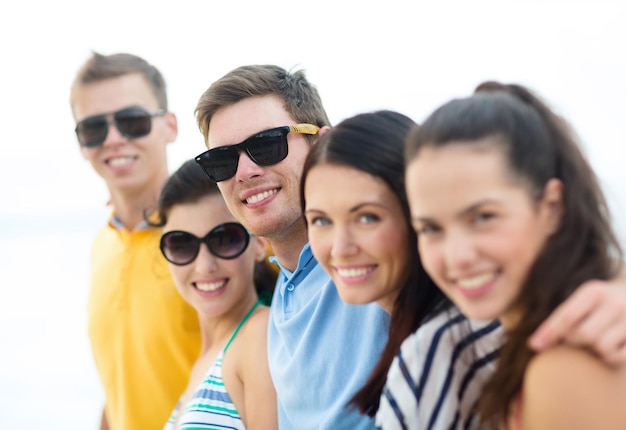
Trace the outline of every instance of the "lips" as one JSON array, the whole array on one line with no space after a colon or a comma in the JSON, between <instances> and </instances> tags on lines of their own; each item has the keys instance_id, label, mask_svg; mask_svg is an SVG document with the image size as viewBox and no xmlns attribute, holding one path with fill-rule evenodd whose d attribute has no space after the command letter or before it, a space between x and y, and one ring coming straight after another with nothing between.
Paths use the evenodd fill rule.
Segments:
<instances>
[{"instance_id":1,"label":"lips","mask_svg":"<svg viewBox=\"0 0 626 430\"><path fill-rule=\"evenodd\" d=\"M216 291L225 286L226 282L227 284L227 279L222 279L222 280L214 282L197 282L193 283L194 287L199 290L205 292L212 292Z\"/></svg>"},{"instance_id":2,"label":"lips","mask_svg":"<svg viewBox=\"0 0 626 430\"><path fill-rule=\"evenodd\" d=\"M461 278L457 279L456 284L461 288L468 290L472 290L480 288L492 280L497 276L496 272L490 272L471 277Z\"/></svg>"},{"instance_id":3,"label":"lips","mask_svg":"<svg viewBox=\"0 0 626 430\"><path fill-rule=\"evenodd\" d=\"M267 190L250 196L245 199L246 204L255 204L267 199L272 196L276 194L279 190L278 188L274 188L276 189Z\"/></svg>"},{"instance_id":4,"label":"lips","mask_svg":"<svg viewBox=\"0 0 626 430\"><path fill-rule=\"evenodd\" d=\"M129 156L121 156L117 157L113 157L106 160L106 162L109 166L114 167L120 167L128 165L132 163L136 158L137 157Z\"/></svg>"},{"instance_id":5,"label":"lips","mask_svg":"<svg viewBox=\"0 0 626 430\"><path fill-rule=\"evenodd\" d=\"M338 279L342 283L348 285L355 285L365 281L369 278L372 272L374 272L377 266L375 265L363 265L359 266L343 267L334 266L333 268Z\"/></svg>"},{"instance_id":6,"label":"lips","mask_svg":"<svg viewBox=\"0 0 626 430\"><path fill-rule=\"evenodd\" d=\"M374 267L372 265L368 267L350 268L336 268L338 275L343 278L353 278L363 276L373 271Z\"/></svg>"},{"instance_id":7,"label":"lips","mask_svg":"<svg viewBox=\"0 0 626 430\"><path fill-rule=\"evenodd\" d=\"M497 277L499 276L499 271L492 271L485 273L469 277L458 278L453 283L453 284L457 291L467 299L478 299L490 293L496 284Z\"/></svg>"}]
</instances>

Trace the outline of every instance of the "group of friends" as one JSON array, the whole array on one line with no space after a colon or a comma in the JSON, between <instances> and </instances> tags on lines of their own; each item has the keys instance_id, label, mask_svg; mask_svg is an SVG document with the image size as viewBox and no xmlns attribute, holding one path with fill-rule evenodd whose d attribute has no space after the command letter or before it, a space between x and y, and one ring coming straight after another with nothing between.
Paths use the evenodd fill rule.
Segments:
<instances>
[{"instance_id":1,"label":"group of friends","mask_svg":"<svg viewBox=\"0 0 626 430\"><path fill-rule=\"evenodd\" d=\"M191 157L170 175L166 147L178 137L177 116L169 110L165 80L157 68L138 55L93 53L79 70L69 93L80 151L107 184L111 216L93 243L87 329L105 397L100 429L334 429L624 429L626 412L621 404L626 395L626 270L601 187L569 124L526 86L486 81L465 97L442 104L419 125L402 113L386 110L360 113L332 126L317 90L301 71L287 71L275 65L245 65L228 72L200 95L194 114L208 150Z\"/></svg>"}]
</instances>

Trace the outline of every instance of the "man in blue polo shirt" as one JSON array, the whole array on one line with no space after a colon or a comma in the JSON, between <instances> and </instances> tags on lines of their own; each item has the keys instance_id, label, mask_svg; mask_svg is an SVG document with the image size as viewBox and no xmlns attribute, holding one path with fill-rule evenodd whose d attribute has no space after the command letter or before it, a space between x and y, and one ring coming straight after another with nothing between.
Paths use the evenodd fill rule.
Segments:
<instances>
[{"instance_id":1,"label":"man in blue polo shirt","mask_svg":"<svg viewBox=\"0 0 626 430\"><path fill-rule=\"evenodd\" d=\"M364 306L348 305L341 301L330 278L313 256L308 243L306 226L300 205L299 187L302 165L313 141L328 129L330 124L317 91L306 79L303 72L289 73L277 66L244 66L233 71L214 83L201 97L196 110L197 119L209 148L226 147L242 142L241 150L250 156L241 156L237 149L216 154L221 161L217 169L208 172L218 184L229 208L240 222L253 234L269 238L280 273L272 304L268 338L270 368L278 399L280 429L374 429L373 420L346 406L352 396L366 381L387 340L388 315L375 304ZM273 149L257 153L260 144ZM283 127L305 124L291 129Z\"/></svg>"},{"instance_id":2,"label":"man in blue polo shirt","mask_svg":"<svg viewBox=\"0 0 626 430\"><path fill-rule=\"evenodd\" d=\"M364 385L387 340L388 315L376 305L348 305L341 301L331 280L314 258L308 243L306 226L300 202L300 179L304 160L317 137L329 129L330 123L316 88L309 83L302 71L290 72L274 65L253 65L236 68L212 84L201 97L196 108L196 117L209 151L199 155L197 160L212 181L217 182L231 212L253 234L268 238L281 271L272 303L268 334L269 365L278 400L280 430L375 429L373 420L347 405L353 394ZM587 315L582 298L569 305L569 311ZM576 328L578 320L568 322L559 317L555 324L562 329ZM607 300L601 302L606 310Z\"/></svg>"}]
</instances>

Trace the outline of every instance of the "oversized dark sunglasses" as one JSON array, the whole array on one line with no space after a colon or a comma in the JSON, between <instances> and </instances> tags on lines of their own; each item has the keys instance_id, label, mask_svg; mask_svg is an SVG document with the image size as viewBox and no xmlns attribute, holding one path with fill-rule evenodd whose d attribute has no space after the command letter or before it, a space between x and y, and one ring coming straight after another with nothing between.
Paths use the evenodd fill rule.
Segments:
<instances>
[{"instance_id":1,"label":"oversized dark sunglasses","mask_svg":"<svg viewBox=\"0 0 626 430\"><path fill-rule=\"evenodd\" d=\"M162 235L160 242L160 248L163 255L170 263L177 265L185 265L189 264L195 260L199 253L201 243L205 243L210 252L217 257L224 259L233 259L239 257L248 247L250 236L248 232L241 224L234 222L229 222L217 226L210 231L202 238L200 238L188 232L178 230L174 231L170 231Z\"/></svg>"},{"instance_id":2,"label":"oversized dark sunglasses","mask_svg":"<svg viewBox=\"0 0 626 430\"><path fill-rule=\"evenodd\" d=\"M77 123L75 130L80 146L92 148L97 147L103 144L107 137L110 123L112 122L123 136L130 139L139 138L148 135L151 131L153 117L165 115L166 111L162 109L153 112L149 112L140 107L129 107L111 113L101 114L88 117ZM107 117L112 115L111 121Z\"/></svg>"},{"instance_id":3,"label":"oversized dark sunglasses","mask_svg":"<svg viewBox=\"0 0 626 430\"><path fill-rule=\"evenodd\" d=\"M282 126L260 132L237 144L217 147L204 152L195 158L196 162L200 165L211 181L218 182L226 180L234 176L237 170L240 152L244 151L253 162L261 166L273 165L285 159L288 153L288 146L287 135L291 132L313 135L319 131L320 127L310 124L299 124L292 126Z\"/></svg>"}]
</instances>

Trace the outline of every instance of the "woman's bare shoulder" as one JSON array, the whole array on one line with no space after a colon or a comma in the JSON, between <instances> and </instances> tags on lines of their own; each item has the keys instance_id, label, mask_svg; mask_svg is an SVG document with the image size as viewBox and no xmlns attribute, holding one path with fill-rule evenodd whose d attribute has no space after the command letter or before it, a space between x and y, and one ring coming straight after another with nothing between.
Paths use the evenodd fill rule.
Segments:
<instances>
[{"instance_id":1,"label":"woman's bare shoulder","mask_svg":"<svg viewBox=\"0 0 626 430\"><path fill-rule=\"evenodd\" d=\"M626 372L622 369L610 367L590 352L580 348L560 345L538 354L529 362L525 373L523 391L523 421L528 428L552 428L585 429L589 428L618 429L626 429L626 409L623 405L623 400L626 396Z\"/></svg>"}]
</instances>

